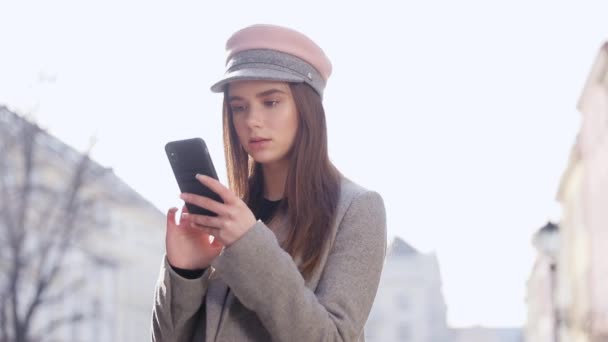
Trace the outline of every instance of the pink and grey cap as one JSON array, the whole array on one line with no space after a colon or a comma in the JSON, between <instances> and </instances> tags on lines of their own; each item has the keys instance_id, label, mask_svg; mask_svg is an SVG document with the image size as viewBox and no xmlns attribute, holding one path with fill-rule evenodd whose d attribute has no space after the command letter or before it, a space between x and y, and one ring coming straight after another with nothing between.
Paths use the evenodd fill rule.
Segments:
<instances>
[{"instance_id":1,"label":"pink and grey cap","mask_svg":"<svg viewBox=\"0 0 608 342\"><path fill-rule=\"evenodd\" d=\"M253 25L238 31L231 36L226 44L227 57L226 62L226 71L222 79L211 87L212 92L223 92L226 85L233 81L244 80L262 80L307 83L322 97L328 79L332 71L332 64L320 47L305 35L292 29L273 25Z\"/></svg>"}]
</instances>

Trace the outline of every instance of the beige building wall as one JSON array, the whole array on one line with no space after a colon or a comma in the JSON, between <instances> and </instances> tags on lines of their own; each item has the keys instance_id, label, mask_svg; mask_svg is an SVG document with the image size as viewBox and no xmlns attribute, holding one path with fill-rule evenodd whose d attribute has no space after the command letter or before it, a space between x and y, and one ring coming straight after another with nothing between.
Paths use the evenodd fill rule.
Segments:
<instances>
[{"instance_id":1,"label":"beige building wall","mask_svg":"<svg viewBox=\"0 0 608 342\"><path fill-rule=\"evenodd\" d=\"M608 194L608 44L604 44L599 51L583 90L578 106L582 116L582 123L578 138L572 152L569 164L564 174L557 197L563 208L561 227L563 233L561 237L562 247L559 258L558 300L561 325L560 341L585 342L608 341L608 271Z\"/></svg>"},{"instance_id":2,"label":"beige building wall","mask_svg":"<svg viewBox=\"0 0 608 342\"><path fill-rule=\"evenodd\" d=\"M560 224L560 240L561 246L558 258L558 269L557 298L560 340L565 341L582 342L587 341L585 333L588 329L588 319L590 310L589 303L589 290L590 244L590 232L584 222L583 187L583 165L580 153L580 148L578 144L572 150L568 166L561 183L558 198L562 206L562 216Z\"/></svg>"},{"instance_id":3,"label":"beige building wall","mask_svg":"<svg viewBox=\"0 0 608 342\"><path fill-rule=\"evenodd\" d=\"M584 168L583 192L584 222L590 233L590 253L589 286L591 313L589 322L590 334L590 341L608 341L608 261L608 206L608 43L604 43L597 56L584 89L578 106L583 118L581 130L581 151Z\"/></svg>"}]
</instances>

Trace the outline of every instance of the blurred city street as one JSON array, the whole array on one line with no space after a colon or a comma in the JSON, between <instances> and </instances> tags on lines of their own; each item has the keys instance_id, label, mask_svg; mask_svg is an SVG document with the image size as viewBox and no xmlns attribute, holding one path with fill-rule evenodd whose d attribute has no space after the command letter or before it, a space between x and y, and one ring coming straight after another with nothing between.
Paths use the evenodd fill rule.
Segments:
<instances>
[{"instance_id":1,"label":"blurred city street","mask_svg":"<svg viewBox=\"0 0 608 342\"><path fill-rule=\"evenodd\" d=\"M149 341L154 290L165 253L166 210L183 203L162 147L167 141L204 136L221 180L225 184L220 96L208 92L211 81L221 74L223 41L231 31L247 23L269 22L294 26L323 42L336 70L324 96L331 160L343 174L381 195L386 206L388 231L387 254L377 295L363 332L366 342L608 342L608 31L606 27L607 1L562 3L518 1L500 4L469 0L459 4L442 1L423 4L389 2L341 4L312 1L296 12L280 1L160 5L140 1L87 5L62 1L56 4L12 4L0 1L0 197L0 342L93 341Z\"/></svg>"}]
</instances>

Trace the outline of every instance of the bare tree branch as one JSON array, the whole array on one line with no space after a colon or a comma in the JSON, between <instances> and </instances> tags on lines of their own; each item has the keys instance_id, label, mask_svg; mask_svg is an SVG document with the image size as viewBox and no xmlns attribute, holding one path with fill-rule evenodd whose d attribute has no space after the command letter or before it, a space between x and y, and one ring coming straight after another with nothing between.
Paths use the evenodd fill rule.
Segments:
<instances>
[{"instance_id":1,"label":"bare tree branch","mask_svg":"<svg viewBox=\"0 0 608 342\"><path fill-rule=\"evenodd\" d=\"M7 318L6 311L7 307L6 303L7 301L6 292L5 294L4 292L0 294L0 334L2 341L6 341L8 342Z\"/></svg>"},{"instance_id":2,"label":"bare tree branch","mask_svg":"<svg viewBox=\"0 0 608 342\"><path fill-rule=\"evenodd\" d=\"M84 320L86 316L79 312L66 316L54 319L50 321L44 326L40 330L40 332L36 333L35 336L46 336L50 335L58 328L66 324L73 324L78 323Z\"/></svg>"},{"instance_id":3,"label":"bare tree branch","mask_svg":"<svg viewBox=\"0 0 608 342\"><path fill-rule=\"evenodd\" d=\"M0 195L2 199L3 206L0 210L2 215L0 217L2 220L9 236L8 238L13 241L14 235L16 230L15 225L15 221L13 217L11 208L10 207L12 202L11 200L10 187L7 180L8 172L4 171L0 174ZM5 158L0 158L0 166L1 170L7 170L6 162ZM4 153L1 155L5 155Z\"/></svg>"},{"instance_id":4,"label":"bare tree branch","mask_svg":"<svg viewBox=\"0 0 608 342\"><path fill-rule=\"evenodd\" d=\"M23 245L26 237L27 215L30 201L32 186L32 175L34 171L35 143L38 134L40 130L36 125L21 125L20 130L23 161L23 182L20 191L20 197L21 203L17 206L16 225L17 229L12 237L12 248L14 261L11 275L11 296L13 317L19 317L20 299L18 289L22 274L21 270L24 262L22 257ZM23 322L18 319L13 320L16 337L18 341L26 339L26 327Z\"/></svg>"},{"instance_id":5,"label":"bare tree branch","mask_svg":"<svg viewBox=\"0 0 608 342\"><path fill-rule=\"evenodd\" d=\"M6 117L6 109L0 106L0 150L5 158L0 158L0 269L0 340L22 342L33 341L32 329L34 318L41 307L59 302L83 286L85 279L78 279L66 285L58 285L57 279L66 269L68 259L72 252L80 252L79 242L88 232L99 227L99 219L94 210L100 202L109 200L106 194L86 192L88 185L107 174L107 170L93 163L89 157L92 144L84 155L79 155L58 145L37 126L17 117ZM61 172L72 172L65 186L45 182L44 170L58 169L53 163L46 163L49 158L65 158L59 168ZM41 332L52 332L62 325L80 322L85 315L77 314L50 320ZM6 121L13 126L7 128ZM38 151L41 147L46 151Z\"/></svg>"},{"instance_id":6,"label":"bare tree branch","mask_svg":"<svg viewBox=\"0 0 608 342\"><path fill-rule=\"evenodd\" d=\"M62 268L64 259L70 239L64 238L59 243L57 257L53 264L49 273L47 274L41 269L41 274L36 285L35 293L30 303L27 308L23 321L23 325L27 328L30 326L33 315L38 306L42 303L42 298L48 288ZM69 237L74 229L75 224L78 213L77 208L78 204L77 201L78 195L83 186L85 173L89 163L89 159L88 155L84 155L79 163L74 175L71 183L68 188L69 197L64 211L67 215L63 226L64 228L61 237Z\"/></svg>"},{"instance_id":7,"label":"bare tree branch","mask_svg":"<svg viewBox=\"0 0 608 342\"><path fill-rule=\"evenodd\" d=\"M83 278L79 278L64 287L60 290L54 293L47 295L41 299L41 302L48 305L53 304L60 301L64 299L69 295L73 294L80 290L86 283L86 280Z\"/></svg>"}]
</instances>

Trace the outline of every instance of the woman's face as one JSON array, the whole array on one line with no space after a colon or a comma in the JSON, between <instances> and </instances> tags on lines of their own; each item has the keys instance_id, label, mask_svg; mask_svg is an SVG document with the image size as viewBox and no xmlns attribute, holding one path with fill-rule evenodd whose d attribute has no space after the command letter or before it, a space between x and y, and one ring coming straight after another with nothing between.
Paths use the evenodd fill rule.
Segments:
<instances>
[{"instance_id":1,"label":"woman's face","mask_svg":"<svg viewBox=\"0 0 608 342\"><path fill-rule=\"evenodd\" d=\"M288 83L268 81L237 81L229 84L227 95L228 99L227 103L231 110L234 124L240 143L248 154L257 162L264 164L274 163L287 160L288 153L294 141L298 127L298 115L295 103Z\"/></svg>"}]
</instances>

